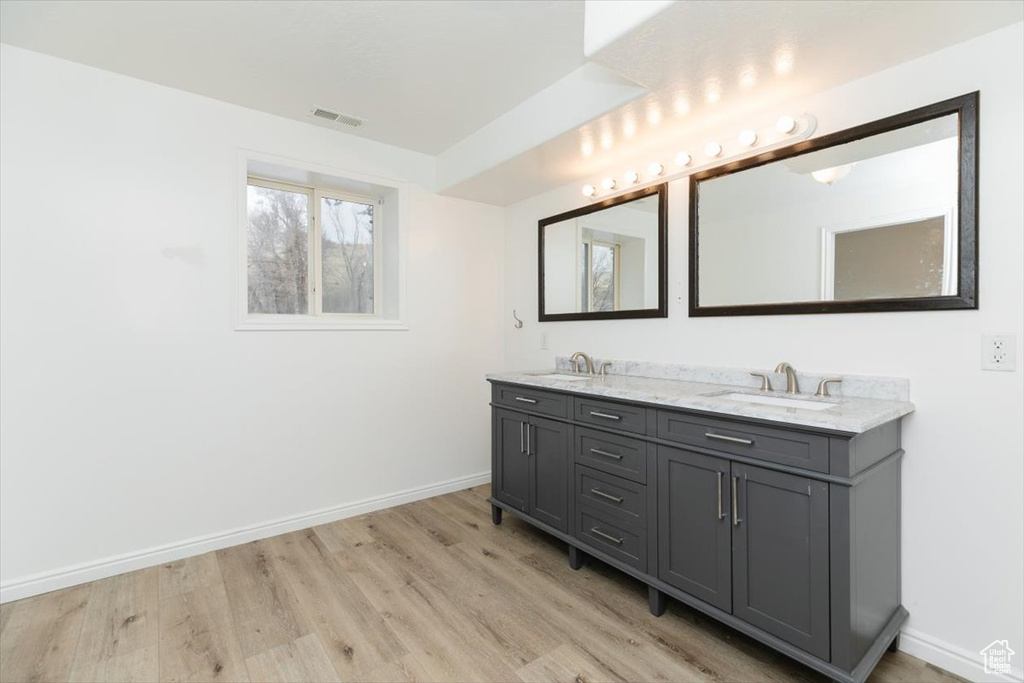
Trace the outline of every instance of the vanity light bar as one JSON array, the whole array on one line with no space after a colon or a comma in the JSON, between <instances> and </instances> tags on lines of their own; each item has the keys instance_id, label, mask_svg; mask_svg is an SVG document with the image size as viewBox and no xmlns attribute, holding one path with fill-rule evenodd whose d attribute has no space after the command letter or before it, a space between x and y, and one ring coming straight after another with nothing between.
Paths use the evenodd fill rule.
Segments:
<instances>
[{"instance_id":1,"label":"vanity light bar","mask_svg":"<svg viewBox=\"0 0 1024 683\"><path fill-rule=\"evenodd\" d=\"M743 129L735 139L735 144L728 152L719 141L708 141L703 149L707 161L698 168L750 153L750 150L765 151L782 146L795 139L805 139L811 136L816 128L817 121L811 114L805 114L797 118L787 115L780 116L775 123L773 128L766 127L762 129L763 135L753 128ZM652 182L657 179L668 180L693 172L697 168L689 168L695 159L686 151L679 151L674 158L676 172L666 175L666 166L658 161L652 162L647 168L647 182ZM641 175L636 171L631 169L623 173L623 186L627 188L641 183ZM600 184L609 194L614 193L619 186L615 177L605 177ZM582 189L584 196L592 199L598 196L598 188L593 184L585 184Z\"/></svg>"}]
</instances>

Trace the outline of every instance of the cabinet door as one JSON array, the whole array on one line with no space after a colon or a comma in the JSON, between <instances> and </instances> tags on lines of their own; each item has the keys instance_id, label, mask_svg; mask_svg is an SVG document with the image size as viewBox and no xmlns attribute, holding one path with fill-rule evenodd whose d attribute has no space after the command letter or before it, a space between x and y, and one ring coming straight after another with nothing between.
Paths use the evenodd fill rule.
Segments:
<instances>
[{"instance_id":1,"label":"cabinet door","mask_svg":"<svg viewBox=\"0 0 1024 683\"><path fill-rule=\"evenodd\" d=\"M530 514L536 518L563 532L568 531L568 502L570 483L569 474L570 428L567 424L533 416L529 418L528 446L530 469Z\"/></svg>"},{"instance_id":2,"label":"cabinet door","mask_svg":"<svg viewBox=\"0 0 1024 683\"><path fill-rule=\"evenodd\" d=\"M725 611L730 611L732 604L731 527L729 488L730 465L726 460L676 449L658 446L658 577L663 581Z\"/></svg>"},{"instance_id":3,"label":"cabinet door","mask_svg":"<svg viewBox=\"0 0 1024 683\"><path fill-rule=\"evenodd\" d=\"M822 659L829 660L829 512L827 483L747 465L732 463L733 484L737 493L738 519L733 527L734 615Z\"/></svg>"},{"instance_id":4,"label":"cabinet door","mask_svg":"<svg viewBox=\"0 0 1024 683\"><path fill-rule=\"evenodd\" d=\"M525 446L527 415L502 409L495 409L493 413L494 463L494 494L496 498L524 512L528 511L529 491L529 460Z\"/></svg>"}]
</instances>

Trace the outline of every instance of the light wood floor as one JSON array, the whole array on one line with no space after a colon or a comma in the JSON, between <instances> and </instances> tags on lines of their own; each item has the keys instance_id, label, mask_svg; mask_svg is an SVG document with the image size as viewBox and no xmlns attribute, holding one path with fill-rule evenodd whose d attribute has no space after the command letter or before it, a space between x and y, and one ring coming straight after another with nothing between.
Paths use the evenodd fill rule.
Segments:
<instances>
[{"instance_id":1,"label":"light wood floor","mask_svg":"<svg viewBox=\"0 0 1024 683\"><path fill-rule=\"evenodd\" d=\"M0 681L429 681L822 681L823 677L674 601L661 619L649 615L645 586L593 560L577 573L569 569L564 545L506 514L501 527L491 526L487 486L451 494L6 604L0 608ZM872 681L948 681L959 680L904 653L887 654L873 675Z\"/></svg>"}]
</instances>

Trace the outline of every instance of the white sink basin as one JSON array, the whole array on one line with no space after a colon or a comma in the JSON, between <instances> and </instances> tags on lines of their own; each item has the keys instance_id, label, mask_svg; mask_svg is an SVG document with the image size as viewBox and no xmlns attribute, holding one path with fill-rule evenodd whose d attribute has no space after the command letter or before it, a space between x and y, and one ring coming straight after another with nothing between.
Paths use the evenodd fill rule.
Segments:
<instances>
[{"instance_id":1,"label":"white sink basin","mask_svg":"<svg viewBox=\"0 0 1024 683\"><path fill-rule=\"evenodd\" d=\"M594 378L590 375L575 374L548 373L550 374L542 374L537 376L549 379L568 381L582 381Z\"/></svg>"},{"instance_id":2,"label":"white sink basin","mask_svg":"<svg viewBox=\"0 0 1024 683\"><path fill-rule=\"evenodd\" d=\"M793 398L788 398L755 394L731 393L720 396L730 400L748 403L767 405L790 408L796 408L808 410L826 410L835 406L837 404L825 402Z\"/></svg>"}]
</instances>

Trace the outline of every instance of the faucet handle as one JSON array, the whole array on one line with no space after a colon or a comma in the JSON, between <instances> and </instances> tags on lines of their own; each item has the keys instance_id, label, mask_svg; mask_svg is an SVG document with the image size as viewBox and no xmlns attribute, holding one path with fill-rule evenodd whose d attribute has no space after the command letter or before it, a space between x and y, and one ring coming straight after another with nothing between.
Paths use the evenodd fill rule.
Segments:
<instances>
[{"instance_id":1,"label":"faucet handle","mask_svg":"<svg viewBox=\"0 0 1024 683\"><path fill-rule=\"evenodd\" d=\"M828 384L833 383L841 383L843 378L835 377L832 378L825 378L821 380L815 393L815 396L820 397L829 397Z\"/></svg>"},{"instance_id":2,"label":"faucet handle","mask_svg":"<svg viewBox=\"0 0 1024 683\"><path fill-rule=\"evenodd\" d=\"M750 375L754 377L758 377L762 379L760 390L763 391L772 391L773 389L771 385L770 379L767 374L754 372L750 372Z\"/></svg>"},{"instance_id":3,"label":"faucet handle","mask_svg":"<svg viewBox=\"0 0 1024 683\"><path fill-rule=\"evenodd\" d=\"M612 361L603 361L600 366L599 374L603 376L607 375L607 369L612 366Z\"/></svg>"}]
</instances>

